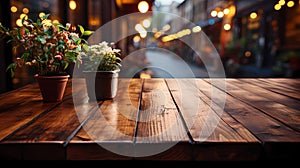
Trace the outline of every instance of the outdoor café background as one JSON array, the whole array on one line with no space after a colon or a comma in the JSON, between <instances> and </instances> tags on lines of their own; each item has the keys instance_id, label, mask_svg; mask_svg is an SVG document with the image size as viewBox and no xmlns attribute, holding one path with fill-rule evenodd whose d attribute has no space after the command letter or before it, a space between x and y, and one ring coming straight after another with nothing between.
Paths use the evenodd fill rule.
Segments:
<instances>
[{"instance_id":1,"label":"outdoor caf\u00e9 background","mask_svg":"<svg viewBox=\"0 0 300 168\"><path fill-rule=\"evenodd\" d=\"M134 39L135 36L130 36L116 43L122 50L123 57L132 52L132 48L137 49L150 46L161 47L169 50L175 53L186 61L192 64L203 67L202 61L194 51L186 45L180 41L180 38L174 39L168 37L163 31L168 31L168 34L175 34L188 29L190 33L183 34L182 38L189 36L196 44L197 40L192 37L193 33L205 32L219 53L221 59L226 73L226 77L284 77L295 78L300 76L300 0L193 0L175 1L171 4L165 5L153 0L147 0L150 7L148 10L154 12L147 17L153 24L149 27L147 27L147 31L152 31L147 36ZM79 24L88 29L95 30L110 21L121 16L135 12L139 12L137 7L140 0L39 0L35 1L29 0L0 0L0 22L4 25L11 27L17 26L21 17L26 16L31 18L35 18L44 13L50 13L50 20L57 21L63 23ZM6 92L23 86L34 81L31 70L23 71L19 71L14 78L11 78L9 73L5 70L7 66L19 53L12 52L12 44L0 41L0 93ZM173 13L181 17L189 20L197 25L196 27L187 27L166 14L165 15L159 14L157 16L155 11L161 11ZM124 32L129 31L127 25L121 25Z\"/></svg>"}]
</instances>

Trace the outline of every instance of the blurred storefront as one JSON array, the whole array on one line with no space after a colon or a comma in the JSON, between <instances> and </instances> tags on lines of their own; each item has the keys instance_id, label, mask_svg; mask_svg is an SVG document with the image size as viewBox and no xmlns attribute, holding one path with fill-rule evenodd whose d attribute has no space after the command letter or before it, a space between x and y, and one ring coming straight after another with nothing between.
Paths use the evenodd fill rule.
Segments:
<instances>
[{"instance_id":1,"label":"blurred storefront","mask_svg":"<svg viewBox=\"0 0 300 168\"><path fill-rule=\"evenodd\" d=\"M202 0L196 1L190 0L186 0L178 6L181 16L192 21L201 27L201 28L210 39L219 53L224 65L228 77L298 77L300 66L299 40L300 34L300 0L269 0L271 1L255 0L250 1L244 0ZM195 60L193 57L191 60Z\"/></svg>"},{"instance_id":2,"label":"blurred storefront","mask_svg":"<svg viewBox=\"0 0 300 168\"><path fill-rule=\"evenodd\" d=\"M225 50L225 60L229 60L228 69L232 64L236 64L237 69L232 72L237 72L231 75L235 76L274 77L299 77L300 48L299 44L300 31L299 26L300 8L299 1L291 1L277 0L265 2L266 1L246 1L240 0L236 2L237 12L232 21L233 25L232 32L232 40L228 45L224 46Z\"/></svg>"},{"instance_id":3,"label":"blurred storefront","mask_svg":"<svg viewBox=\"0 0 300 168\"><path fill-rule=\"evenodd\" d=\"M80 25L86 29L94 31L114 19L130 13L139 12L138 5L141 0L34 0L1 0L0 3L1 10L0 11L0 22L7 27L22 26L21 21L23 17L34 20L46 14L50 14L49 19L53 22L59 22L64 24L69 23L73 25ZM15 77L11 78L10 73L6 72L6 68L12 61L21 54L12 50L13 46L5 41L0 41L0 75L1 79L0 86L0 93L16 89L34 81L33 72L29 69L23 69L16 72ZM132 18L126 23L112 27L115 32L126 34L131 30L131 21L135 21L140 18ZM118 48L121 48L122 52L128 52L129 44L128 38L117 42ZM115 34L101 34L103 40L105 36L109 36L109 39L114 39ZM148 3L150 11L154 0L145 0ZM123 31L116 30L119 29Z\"/></svg>"},{"instance_id":4,"label":"blurred storefront","mask_svg":"<svg viewBox=\"0 0 300 168\"><path fill-rule=\"evenodd\" d=\"M251 3L246 1L236 1L237 11L236 15L233 19L233 38L231 43L226 46L227 53L231 51L229 50L237 52L234 60L238 61L240 74L246 76L251 75L261 77L295 77L299 76L299 61L300 56L299 52L300 46L298 45L300 34L299 24L300 10L299 1L291 1L278 0L274 1L267 2L263 1L251 1ZM233 57L231 56L227 54L227 57Z\"/></svg>"},{"instance_id":5,"label":"blurred storefront","mask_svg":"<svg viewBox=\"0 0 300 168\"><path fill-rule=\"evenodd\" d=\"M177 54L187 61L197 65L202 66L202 61L196 53L179 39L170 39L168 35L177 35L188 40L197 47L205 47L206 45L198 40L195 35L203 31L210 40L213 45L218 52L223 63L227 77L299 77L300 61L300 0L209 0L185 0L179 3L173 3L168 6L156 6L155 10L168 9L174 16L169 16L153 11L154 16L140 17L130 17L115 28L120 28L119 33L128 34L128 32L134 30L136 25L142 25L145 20L152 20L151 27L147 28L150 47L165 47ZM50 13L50 20L62 23L70 23L74 25L81 25L87 29L94 30L114 19L131 13L138 12L138 4L141 0L116 0L112 1L106 0L40 0L36 1L28 0L5 0L0 2L1 9L0 14L0 22L4 25L11 27L16 26L20 21L23 16L35 19L40 15ZM13 53L11 44L0 41L0 71L1 75L0 92L3 92L15 89L33 81L33 76L29 70L18 73L15 78L11 78L9 74L5 70L7 66L18 53ZM125 55L142 46L146 46L147 38L143 38L138 32L124 39L118 41L117 45ZM147 0L151 8L154 4L154 0ZM194 23L193 25L187 24L184 20ZM180 17L184 19L177 20L175 16ZM108 36L115 36L112 34L104 34ZM134 38L137 36L141 38Z\"/></svg>"},{"instance_id":6,"label":"blurred storefront","mask_svg":"<svg viewBox=\"0 0 300 168\"><path fill-rule=\"evenodd\" d=\"M81 25L87 29L94 30L101 25L115 17L113 14L114 5L114 1L107 1L105 4L103 1L87 0L39 0L35 1L29 0L5 0L0 2L1 9L0 14L0 22L7 27L11 28L17 26L22 27L22 18L35 20L44 15L50 14L49 18L47 18L53 22L57 22L65 24L70 23L73 25ZM30 83L34 82L33 70L25 67L17 71L12 79L9 73L6 73L6 68L8 64L12 62L12 60L20 56L19 50L12 50L13 46L9 43L8 45L5 41L0 41L1 48L0 52L1 64L0 68L1 74L1 82L0 93L18 88ZM103 8L106 10L99 10L99 8Z\"/></svg>"}]
</instances>

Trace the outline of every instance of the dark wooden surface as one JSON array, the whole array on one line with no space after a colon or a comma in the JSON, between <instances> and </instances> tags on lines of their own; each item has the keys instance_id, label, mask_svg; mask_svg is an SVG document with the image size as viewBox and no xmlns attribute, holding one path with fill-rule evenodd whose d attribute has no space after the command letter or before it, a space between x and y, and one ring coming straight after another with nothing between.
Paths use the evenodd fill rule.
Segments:
<instances>
[{"instance_id":1,"label":"dark wooden surface","mask_svg":"<svg viewBox=\"0 0 300 168\"><path fill-rule=\"evenodd\" d=\"M300 158L300 79L270 78L261 78L225 79L226 88L219 87L212 82L219 79L200 78L196 79L161 79L157 78L151 79L126 79L119 79L119 89L116 97L112 100L93 102L89 101L86 93L84 80L76 79L76 86L73 81L69 80L63 101L56 103L43 103L37 84L31 84L11 92L0 95L0 159L5 160L73 160L105 161L116 160L124 161L139 160L172 161L272 161L284 160L292 161ZM147 150L158 148L169 144L173 146L156 154L143 156L140 150L135 151L135 147ZM218 104L218 99L211 99L212 88L227 96L224 108ZM102 144L130 153L126 155L106 149ZM188 111L196 99L199 106L196 113ZM219 123L214 126L206 120L208 115ZM206 130L210 130L213 126L213 130L205 139ZM177 82L179 80L184 84L179 86ZM186 99L190 100L187 106ZM190 122L191 117L194 122ZM182 94L189 95L184 97Z\"/></svg>"}]
</instances>

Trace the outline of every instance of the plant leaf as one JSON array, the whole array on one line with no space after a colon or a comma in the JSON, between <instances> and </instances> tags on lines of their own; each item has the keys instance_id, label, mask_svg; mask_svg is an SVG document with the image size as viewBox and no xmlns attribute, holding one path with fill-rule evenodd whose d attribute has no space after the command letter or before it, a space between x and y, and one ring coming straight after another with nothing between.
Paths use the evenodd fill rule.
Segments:
<instances>
[{"instance_id":1,"label":"plant leaf","mask_svg":"<svg viewBox=\"0 0 300 168\"><path fill-rule=\"evenodd\" d=\"M81 34L84 34L85 30L84 29L81 25L78 25L78 26L80 30Z\"/></svg>"},{"instance_id":2,"label":"plant leaf","mask_svg":"<svg viewBox=\"0 0 300 168\"><path fill-rule=\"evenodd\" d=\"M43 20L44 20L48 18L50 14L47 14L43 16L42 19Z\"/></svg>"},{"instance_id":3,"label":"plant leaf","mask_svg":"<svg viewBox=\"0 0 300 168\"><path fill-rule=\"evenodd\" d=\"M84 46L82 46L85 51L89 51L89 46L85 44L82 45Z\"/></svg>"},{"instance_id":4,"label":"plant leaf","mask_svg":"<svg viewBox=\"0 0 300 168\"><path fill-rule=\"evenodd\" d=\"M93 31L84 31L83 34L84 36L88 36L94 33Z\"/></svg>"},{"instance_id":5,"label":"plant leaf","mask_svg":"<svg viewBox=\"0 0 300 168\"><path fill-rule=\"evenodd\" d=\"M14 76L15 73L14 72L17 66L17 63L11 63L6 69L6 71L10 70L11 76L11 77L15 77Z\"/></svg>"},{"instance_id":6,"label":"plant leaf","mask_svg":"<svg viewBox=\"0 0 300 168\"><path fill-rule=\"evenodd\" d=\"M69 66L69 62L66 61L65 63L64 70Z\"/></svg>"}]
</instances>

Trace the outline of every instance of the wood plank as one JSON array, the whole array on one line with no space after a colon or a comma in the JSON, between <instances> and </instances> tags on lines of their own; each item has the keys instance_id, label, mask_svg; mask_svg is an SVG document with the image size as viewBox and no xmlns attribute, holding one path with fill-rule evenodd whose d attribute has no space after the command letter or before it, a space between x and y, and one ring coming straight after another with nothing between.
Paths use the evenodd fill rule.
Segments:
<instances>
[{"instance_id":1,"label":"wood plank","mask_svg":"<svg viewBox=\"0 0 300 168\"><path fill-rule=\"evenodd\" d=\"M34 119L56 107L56 106L62 102L51 103L53 102L45 103L43 102L39 88L37 83L33 83L25 86L16 90L0 95L0 100L1 104L0 109L0 118L2 118L0 128L1 132L0 133L0 141L12 133L18 130L27 125L34 120ZM72 86L72 81L69 81L65 92L64 99L68 99L72 93L71 84Z\"/></svg>"},{"instance_id":2,"label":"wood plank","mask_svg":"<svg viewBox=\"0 0 300 168\"><path fill-rule=\"evenodd\" d=\"M204 103L199 98L197 91L195 91L195 88L191 87L191 83L189 83L184 79L177 80L175 79L166 79L166 82L169 89L178 109L180 114L183 118L184 124L192 141L196 141L193 139L200 136L193 136L194 131L193 131L194 124L196 121L197 116L198 118L200 108ZM195 133L199 135L199 131ZM197 123L196 126L198 125Z\"/></svg>"},{"instance_id":3,"label":"wood plank","mask_svg":"<svg viewBox=\"0 0 300 168\"><path fill-rule=\"evenodd\" d=\"M33 99L37 101L37 100L41 99L40 91L38 86L35 82L35 84L30 84L9 92L3 93L0 96L0 114L5 111L7 111L16 107L16 105L20 105L27 101L33 100Z\"/></svg>"},{"instance_id":4,"label":"wood plank","mask_svg":"<svg viewBox=\"0 0 300 168\"><path fill-rule=\"evenodd\" d=\"M8 145L13 144L22 145L22 158L28 160L36 160L59 159L65 160L65 150L64 144L73 134L74 130L81 126L74 107L73 100L70 98L65 100L60 104L50 111L49 111L35 119L34 122L30 123L7 138L2 142L2 145L6 144ZM96 107L89 104L88 101L87 96L79 93L82 97L82 103L81 107L76 108L82 111L81 115L85 114L85 117L89 116L90 110ZM79 90L83 90L83 87L77 89Z\"/></svg>"},{"instance_id":5,"label":"wood plank","mask_svg":"<svg viewBox=\"0 0 300 168\"><path fill-rule=\"evenodd\" d=\"M142 81L138 79L125 79L121 81L120 80L117 94L115 98L110 100L107 100L101 103L99 108L83 127L86 130L93 131L88 134L92 136L93 140L100 141L124 141L133 142L133 136L135 131L137 114L139 109L137 105L139 101L139 97L141 90L138 91L136 88L141 89ZM129 96L134 95L131 97Z\"/></svg>"},{"instance_id":6,"label":"wood plank","mask_svg":"<svg viewBox=\"0 0 300 168\"><path fill-rule=\"evenodd\" d=\"M156 78L150 79L145 79L143 87L141 107L139 113L138 128L136 138L137 156L141 156L137 159L173 160L192 160L191 147L189 143L189 139L185 127L174 103L164 79ZM179 146L178 142L181 142Z\"/></svg>"},{"instance_id":7,"label":"wood plank","mask_svg":"<svg viewBox=\"0 0 300 168\"><path fill-rule=\"evenodd\" d=\"M229 114L234 118L245 126L260 139L264 142L266 141L276 141L297 142L300 134L293 130L282 123L257 109L236 98L233 93L235 92L236 96L246 96L247 92L241 89L233 88L229 91L228 86L226 92L229 94L226 99L225 111ZM229 85L230 79L227 79L227 86ZM207 95L208 93L203 92ZM205 80L208 82L210 80ZM212 80L214 79L209 79Z\"/></svg>"},{"instance_id":8,"label":"wood plank","mask_svg":"<svg viewBox=\"0 0 300 168\"><path fill-rule=\"evenodd\" d=\"M224 110L243 125L256 136L259 140L263 142L264 152L264 156L268 159L278 159L282 158L282 155L285 155L285 158L293 159L298 157L299 159L299 154L297 154L298 148L293 149L289 146L293 144L297 147L300 142L300 134L289 127L259 110L234 97L233 98L233 93L238 94L245 96L247 95L244 90L240 89L232 90L225 90L228 94L226 100L226 104ZM214 79L210 79L205 81L209 82ZM278 148L279 145L282 148ZM281 146L287 147L285 148Z\"/></svg>"},{"instance_id":9,"label":"wood plank","mask_svg":"<svg viewBox=\"0 0 300 168\"><path fill-rule=\"evenodd\" d=\"M289 87L283 87L270 82L266 82L264 79L260 80L249 78L245 79L238 79L242 81L246 80L247 82L265 89L283 95L299 100L300 100L300 95L299 93L300 91L296 91L288 88ZM291 79L294 80L296 79Z\"/></svg>"},{"instance_id":10,"label":"wood plank","mask_svg":"<svg viewBox=\"0 0 300 168\"><path fill-rule=\"evenodd\" d=\"M0 111L0 116L2 119L0 127L1 130L0 135L0 141L4 139L5 137L30 123L32 120L56 107L61 102L54 103L48 102L50 103L43 103L42 99L38 85L36 84L30 84L25 87L0 95L1 102ZM67 98L72 93L69 88L65 93ZM68 82L68 87L71 87L71 82Z\"/></svg>"},{"instance_id":11,"label":"wood plank","mask_svg":"<svg viewBox=\"0 0 300 168\"><path fill-rule=\"evenodd\" d=\"M193 150L193 154L196 160L216 160L220 161L225 160L256 160L260 157L261 151L261 147L258 140L248 131L240 124L234 120L226 114L224 118L220 118L223 116L223 109L221 112L215 111L218 106L215 103L214 107L210 107L210 101L207 96L203 94L200 90L204 88L210 90L210 86L203 86L202 83L207 83L199 79L190 79L180 80L181 84L181 88L176 87L175 80L167 79L167 82L177 103L178 104L182 104L182 100L180 100L179 96L175 95L179 93L175 91L182 89L185 93L185 91L189 90L189 94L186 95L194 96L202 101L200 106L198 110L198 114L193 117L195 117L195 121L193 125L189 130L192 137L196 144L194 145ZM225 153L230 153L230 155L222 155ZM233 125L232 128L226 121ZM184 113L184 109L182 108L181 112ZM180 105L181 108L184 105ZM219 147L214 147L217 145Z\"/></svg>"},{"instance_id":12,"label":"wood plank","mask_svg":"<svg viewBox=\"0 0 300 168\"><path fill-rule=\"evenodd\" d=\"M258 80L263 82L268 83L272 85L275 85L283 88L290 89L288 90L299 92L300 90L300 83L299 79L287 78L269 78L265 79L263 78L259 78Z\"/></svg>"},{"instance_id":13,"label":"wood plank","mask_svg":"<svg viewBox=\"0 0 300 168\"><path fill-rule=\"evenodd\" d=\"M138 133L136 139L136 143L143 142L149 143L166 142L177 142L181 140L188 141L187 133L185 129L180 116L174 103L164 79L146 79L144 83L140 113L138 125Z\"/></svg>"},{"instance_id":14,"label":"wood plank","mask_svg":"<svg viewBox=\"0 0 300 168\"><path fill-rule=\"evenodd\" d=\"M238 80L234 79L227 79L227 89L230 93L230 94L251 106L259 109L263 112L273 117L283 123L300 132L300 111L298 108L300 102L294 99L263 89L260 87L251 84L246 81L239 82ZM243 89L243 93L239 92Z\"/></svg>"},{"instance_id":15,"label":"wood plank","mask_svg":"<svg viewBox=\"0 0 300 168\"><path fill-rule=\"evenodd\" d=\"M300 102L300 101L289 97L285 95L274 92L267 89L264 88L266 87L261 87L253 84L252 82L251 84L251 79L229 79L230 81L230 87L234 86L234 88L241 88L241 89L249 91L251 94L259 96L266 98L266 100L270 100L271 101L276 102L279 104L281 104L294 109L298 109ZM254 82L257 84L258 84L258 82ZM265 83L264 86L266 86ZM296 93L298 92L293 92Z\"/></svg>"},{"instance_id":16,"label":"wood plank","mask_svg":"<svg viewBox=\"0 0 300 168\"><path fill-rule=\"evenodd\" d=\"M39 91L37 86L29 85L17 92L6 93L0 96L0 117L2 118L0 126L0 158L11 160L97 160L101 161L108 160L159 160L234 161L263 159L274 161L286 160L291 161L299 158L300 140L300 132L295 130L297 125L291 126L286 123L295 122L298 118L297 98L291 93L297 93L299 80L293 80L291 88L285 87L284 82L290 81L286 79L275 80L258 79L262 84L254 85L256 79L246 80L226 79L227 89L218 89L218 93L226 92L226 102L224 110L221 105L222 96L212 99L210 82L214 79L166 79L167 86L161 79L153 79L145 80L144 87L141 79L125 79L120 83L117 97L112 100L93 102L89 102L85 93L84 84L79 82L79 88L75 87L76 98L78 102L75 111L74 100L71 96L74 92L72 88L74 80L68 84L65 100L59 104L43 103L41 97L37 96ZM181 140L172 147L157 154L143 157L135 157L140 155L141 149L160 148L174 143L177 139ZM151 113L142 113L138 115L139 110L149 109L150 107L154 109ZM287 120L292 116L284 117L283 113L295 115L295 119L291 121L280 121ZM171 124L180 129L163 131ZM182 132L187 133L182 127L188 130L186 139L179 138ZM267 88L267 84L271 84L275 82L273 90ZM165 95L169 96L166 107L164 100ZM216 128L210 121L218 121ZM16 93L20 92L22 96L18 99ZM214 128L214 132L210 134L209 128ZM276 93L275 88L284 88ZM184 122L179 122L178 118L185 119ZM179 136L174 135L175 131L179 131ZM272 95L280 96L273 100ZM172 104L169 95L176 103ZM290 100L296 101L292 104L288 104ZM204 120L209 114L210 120ZM272 114L278 111L283 114ZM290 111L291 106L295 111ZM283 99L287 94L287 100ZM266 87L261 86L266 83ZM162 114L157 112L167 112ZM150 120L150 122L141 122ZM258 92L254 91L259 88ZM285 90L290 92L284 93Z\"/></svg>"},{"instance_id":17,"label":"wood plank","mask_svg":"<svg viewBox=\"0 0 300 168\"><path fill-rule=\"evenodd\" d=\"M206 103L203 99L207 99L204 94L199 92L199 88L204 86L199 85L202 82L194 79L183 79L179 81L182 82L182 91L185 92L189 90L189 98L196 100L202 100L198 102L200 107L192 110L198 110L194 116L195 120L192 126L189 130L192 136L194 141L199 142L247 142L247 140L243 138L233 129L216 114L210 106L210 105ZM182 99L178 96L178 92L175 92L176 88L173 86L175 85L170 83L176 81L167 79L168 85L172 91L172 95L174 95L176 102L181 108L180 112L185 113L185 108ZM197 102L193 102L195 106ZM186 114L183 114L185 119ZM194 93L192 96L190 93ZM195 98L192 98L193 95Z\"/></svg>"},{"instance_id":18,"label":"wood plank","mask_svg":"<svg viewBox=\"0 0 300 168\"><path fill-rule=\"evenodd\" d=\"M35 121L31 124L21 130L20 130L5 141L34 142L60 141L63 143L70 134L67 132L72 132L79 124L78 118L74 106L73 99L68 98L60 104L50 111L41 116ZM86 95L82 95L82 105L81 110L84 110L86 117L90 114L89 113L94 107L89 103ZM36 110L35 108L31 110ZM63 130L59 128L64 128Z\"/></svg>"},{"instance_id":19,"label":"wood plank","mask_svg":"<svg viewBox=\"0 0 300 168\"><path fill-rule=\"evenodd\" d=\"M99 103L99 107L79 131L71 140L67 147L67 160L74 160L81 159L90 160L98 160L115 159L126 160L131 159L131 156L134 155L134 151L133 138L136 130L136 120L139 108L140 97L142 86L142 80L138 79L121 78L119 81L117 94L115 98L111 100L107 100L102 103ZM89 144L87 148L85 144ZM92 148L96 146L96 149Z\"/></svg>"},{"instance_id":20,"label":"wood plank","mask_svg":"<svg viewBox=\"0 0 300 168\"><path fill-rule=\"evenodd\" d=\"M15 105L23 105L24 103L28 103L28 101L42 101L42 97L41 93L39 89L38 83L34 82L34 83L29 84L17 89L7 92L0 94L0 113L6 111L8 111L9 109L13 109L17 106ZM64 94L64 98L65 98L69 97L72 93L72 87L71 89L72 81L73 80L69 80L67 84L66 90Z\"/></svg>"},{"instance_id":21,"label":"wood plank","mask_svg":"<svg viewBox=\"0 0 300 168\"><path fill-rule=\"evenodd\" d=\"M5 110L0 113L1 120L0 129L0 140L3 141L3 139L18 130L27 125L35 119L54 108L54 107L58 105L57 103L44 103L40 100L28 99L28 101L23 103L21 104L23 105L15 105L15 109L9 109Z\"/></svg>"},{"instance_id":22,"label":"wood plank","mask_svg":"<svg viewBox=\"0 0 300 168\"><path fill-rule=\"evenodd\" d=\"M214 86L208 86L206 82L203 80L197 80L197 82L199 90L199 94L201 95L201 99L215 111L217 111L219 112L215 114L218 114L221 118L221 119L237 132L240 136L248 142L255 143L260 143L260 141L246 128L240 123L229 115L223 108L219 106L212 100L212 96L211 95L212 89L210 89ZM223 94L225 93L220 93ZM221 110L221 114L220 112Z\"/></svg>"}]
</instances>

